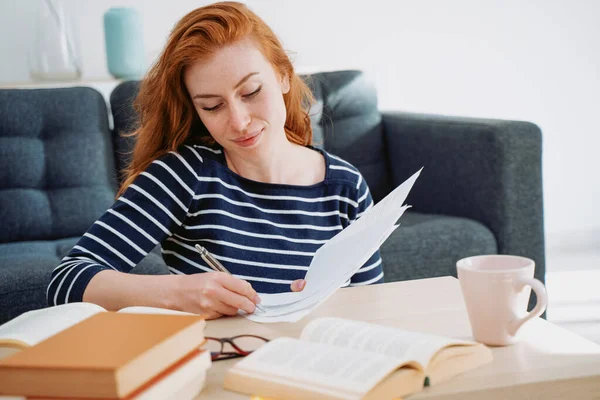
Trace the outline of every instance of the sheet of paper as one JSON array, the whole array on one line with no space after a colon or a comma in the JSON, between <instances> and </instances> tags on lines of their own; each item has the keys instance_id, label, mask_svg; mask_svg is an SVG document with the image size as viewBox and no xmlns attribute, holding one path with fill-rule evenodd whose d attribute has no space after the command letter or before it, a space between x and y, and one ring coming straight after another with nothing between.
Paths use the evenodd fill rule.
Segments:
<instances>
[{"instance_id":1,"label":"sheet of paper","mask_svg":"<svg viewBox=\"0 0 600 400\"><path fill-rule=\"evenodd\" d=\"M317 262L334 265L334 268L315 268L316 274L308 279L306 289L296 294L301 295L292 300L288 297L289 302L284 304L278 304L268 295L262 295L261 307L264 311L257 310L254 314L244 316L256 322L271 322L294 321L298 320L320 305L336 291L342 284L353 276L356 272L371 256L377 250L379 246L399 225L394 225L381 235L375 235L374 232L369 233L362 231L358 234L349 237L345 240L338 243L341 248L330 247ZM313 286L309 288L309 282L314 282ZM362 237L363 232L367 237ZM327 257L334 257L333 259Z\"/></svg>"},{"instance_id":2,"label":"sheet of paper","mask_svg":"<svg viewBox=\"0 0 600 400\"><path fill-rule=\"evenodd\" d=\"M294 322L301 319L321 304L356 273L398 226L396 222L410 206L403 205L409 192L420 174L422 168L355 221L318 249L310 265L305 278L307 283L303 291L294 293L261 294L261 307L264 311L257 310L252 314L243 314L246 318L258 322Z\"/></svg>"}]
</instances>

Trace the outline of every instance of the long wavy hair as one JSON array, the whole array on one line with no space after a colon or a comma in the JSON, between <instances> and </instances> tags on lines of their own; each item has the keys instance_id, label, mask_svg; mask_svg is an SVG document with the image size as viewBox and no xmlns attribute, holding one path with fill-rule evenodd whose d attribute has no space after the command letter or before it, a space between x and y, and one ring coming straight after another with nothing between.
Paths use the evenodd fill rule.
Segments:
<instances>
[{"instance_id":1,"label":"long wavy hair","mask_svg":"<svg viewBox=\"0 0 600 400\"><path fill-rule=\"evenodd\" d=\"M130 162L117 197L156 159L171 151L175 151L185 142L191 141L211 145L215 143L198 116L183 79L185 69L198 61L207 60L221 48L247 38L252 39L265 58L270 62L277 74L289 77L290 89L283 97L286 109L285 134L291 142L302 145L312 144L312 131L308 111L315 100L309 88L295 72L292 64L279 40L267 24L244 4L236 2L219 2L199 8L185 15L175 26L162 53L141 82L138 94L134 102L134 108L138 116L137 129L127 135L137 137Z\"/></svg>"}]
</instances>

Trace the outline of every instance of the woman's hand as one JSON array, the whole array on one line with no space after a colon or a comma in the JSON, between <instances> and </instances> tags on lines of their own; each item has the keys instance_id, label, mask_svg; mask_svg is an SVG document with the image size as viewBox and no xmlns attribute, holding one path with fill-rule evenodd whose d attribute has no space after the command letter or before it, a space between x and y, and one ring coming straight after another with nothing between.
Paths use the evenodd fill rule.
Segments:
<instances>
[{"instance_id":1,"label":"woman's hand","mask_svg":"<svg viewBox=\"0 0 600 400\"><path fill-rule=\"evenodd\" d=\"M180 280L178 286L178 308L184 311L202 314L208 319L214 319L226 315L236 315L240 309L253 314L256 304L261 303L257 293L248 282L223 272L207 272L196 274L179 276Z\"/></svg>"},{"instance_id":2,"label":"woman's hand","mask_svg":"<svg viewBox=\"0 0 600 400\"><path fill-rule=\"evenodd\" d=\"M254 313L255 305L260 303L260 297L248 282L223 272L207 272L190 275L178 275L179 281L177 288L177 300L176 308L184 311L202 314L208 319L214 319L226 315L236 315L240 309L248 313ZM292 282L291 287L292 292L298 292L304 289L306 281L302 279Z\"/></svg>"}]
</instances>

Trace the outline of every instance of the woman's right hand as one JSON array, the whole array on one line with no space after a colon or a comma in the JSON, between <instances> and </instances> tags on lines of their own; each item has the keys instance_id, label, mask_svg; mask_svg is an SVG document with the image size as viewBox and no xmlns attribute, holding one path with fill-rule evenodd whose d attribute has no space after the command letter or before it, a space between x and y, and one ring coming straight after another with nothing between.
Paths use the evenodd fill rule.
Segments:
<instances>
[{"instance_id":1,"label":"woman's right hand","mask_svg":"<svg viewBox=\"0 0 600 400\"><path fill-rule=\"evenodd\" d=\"M179 275L176 298L178 299L176 306L180 310L204 315L208 319L214 319L226 315L236 315L239 309L243 310L248 313L254 313L255 305L261 302L257 293L248 282L223 272L207 272L189 275Z\"/></svg>"}]
</instances>

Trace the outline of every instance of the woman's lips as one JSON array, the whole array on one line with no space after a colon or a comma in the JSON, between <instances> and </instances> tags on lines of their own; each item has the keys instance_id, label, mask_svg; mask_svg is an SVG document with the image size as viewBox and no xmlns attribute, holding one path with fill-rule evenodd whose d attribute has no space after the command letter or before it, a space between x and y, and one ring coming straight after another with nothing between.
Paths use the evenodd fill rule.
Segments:
<instances>
[{"instance_id":1,"label":"woman's lips","mask_svg":"<svg viewBox=\"0 0 600 400\"><path fill-rule=\"evenodd\" d=\"M262 134L264 130L264 128L254 134L252 134L246 137L234 140L234 142L238 145L243 147L247 147L251 146L257 142Z\"/></svg>"}]
</instances>

